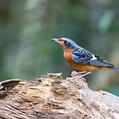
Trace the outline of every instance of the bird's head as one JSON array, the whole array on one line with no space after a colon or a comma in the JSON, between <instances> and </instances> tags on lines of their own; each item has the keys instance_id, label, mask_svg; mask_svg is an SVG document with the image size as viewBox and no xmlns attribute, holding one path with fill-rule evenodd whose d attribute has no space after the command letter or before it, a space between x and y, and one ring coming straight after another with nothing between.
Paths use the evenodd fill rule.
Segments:
<instances>
[{"instance_id":1,"label":"bird's head","mask_svg":"<svg viewBox=\"0 0 119 119\"><path fill-rule=\"evenodd\" d=\"M60 44L63 48L64 49L70 49L79 48L79 47L75 42L68 38L53 38L52 40Z\"/></svg>"}]
</instances>

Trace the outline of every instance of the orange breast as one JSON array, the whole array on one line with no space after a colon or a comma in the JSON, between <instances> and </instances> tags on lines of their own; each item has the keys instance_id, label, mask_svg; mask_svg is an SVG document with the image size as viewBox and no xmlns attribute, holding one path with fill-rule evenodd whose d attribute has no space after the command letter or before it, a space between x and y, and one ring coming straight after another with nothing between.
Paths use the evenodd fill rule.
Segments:
<instances>
[{"instance_id":1,"label":"orange breast","mask_svg":"<svg viewBox=\"0 0 119 119\"><path fill-rule=\"evenodd\" d=\"M102 69L105 69L105 67L96 66L88 65L80 64L76 63L72 57L72 51L74 50L71 50L67 49L69 50L64 50L64 56L68 63L74 68L84 71L94 71Z\"/></svg>"}]
</instances>

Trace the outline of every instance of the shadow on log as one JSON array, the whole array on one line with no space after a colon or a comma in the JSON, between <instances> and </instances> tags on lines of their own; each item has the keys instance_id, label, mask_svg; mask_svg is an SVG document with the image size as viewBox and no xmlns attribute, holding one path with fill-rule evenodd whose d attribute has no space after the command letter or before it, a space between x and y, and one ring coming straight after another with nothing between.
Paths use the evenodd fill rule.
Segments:
<instances>
[{"instance_id":1,"label":"shadow on log","mask_svg":"<svg viewBox=\"0 0 119 119\"><path fill-rule=\"evenodd\" d=\"M0 83L0 119L119 119L119 97L117 97L107 92L101 91L94 91L89 88L83 78L76 76L69 77L64 80L62 79L61 74L62 73L54 74L50 73L34 81L27 81L15 79L11 80L8 80Z\"/></svg>"}]
</instances>

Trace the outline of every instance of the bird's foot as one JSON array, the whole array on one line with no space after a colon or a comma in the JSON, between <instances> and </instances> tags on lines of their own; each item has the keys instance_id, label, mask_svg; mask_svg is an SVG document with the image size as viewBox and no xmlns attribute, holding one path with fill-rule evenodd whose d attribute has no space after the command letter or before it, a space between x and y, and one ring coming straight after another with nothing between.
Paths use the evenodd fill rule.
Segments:
<instances>
[{"instance_id":1,"label":"bird's foot","mask_svg":"<svg viewBox=\"0 0 119 119\"><path fill-rule=\"evenodd\" d=\"M77 76L81 77L82 78L87 75L91 74L93 72L89 72L85 71L79 72L73 71L71 75L72 76L76 77Z\"/></svg>"},{"instance_id":2,"label":"bird's foot","mask_svg":"<svg viewBox=\"0 0 119 119\"><path fill-rule=\"evenodd\" d=\"M81 75L83 77L92 73L93 72L86 72ZM79 73L80 73L80 72L79 71Z\"/></svg>"}]
</instances>

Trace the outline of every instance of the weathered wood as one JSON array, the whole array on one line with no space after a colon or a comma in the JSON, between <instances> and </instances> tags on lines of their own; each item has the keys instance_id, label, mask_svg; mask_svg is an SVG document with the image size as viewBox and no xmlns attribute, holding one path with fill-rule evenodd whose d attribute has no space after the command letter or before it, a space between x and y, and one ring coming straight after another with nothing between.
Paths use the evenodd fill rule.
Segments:
<instances>
[{"instance_id":1,"label":"weathered wood","mask_svg":"<svg viewBox=\"0 0 119 119\"><path fill-rule=\"evenodd\" d=\"M101 91L94 91L88 88L87 84L83 79L83 78L76 76L66 78L66 80L63 80L60 73L58 74L49 74L40 78L36 78L38 79L34 81L15 80L11 80L5 81L0 83L0 119L119 119L119 97L117 97L107 92Z\"/></svg>"}]
</instances>

